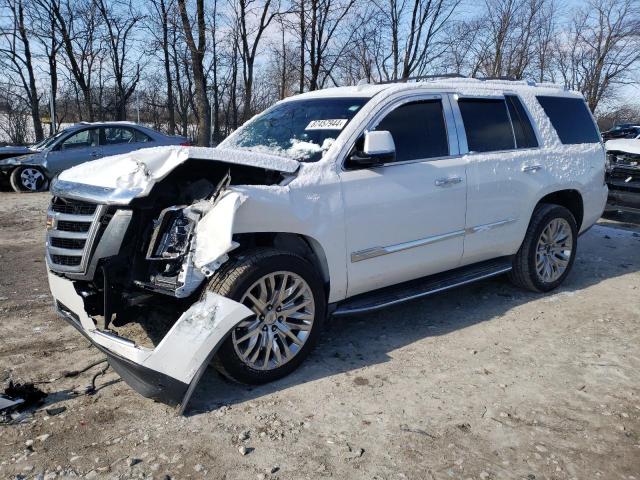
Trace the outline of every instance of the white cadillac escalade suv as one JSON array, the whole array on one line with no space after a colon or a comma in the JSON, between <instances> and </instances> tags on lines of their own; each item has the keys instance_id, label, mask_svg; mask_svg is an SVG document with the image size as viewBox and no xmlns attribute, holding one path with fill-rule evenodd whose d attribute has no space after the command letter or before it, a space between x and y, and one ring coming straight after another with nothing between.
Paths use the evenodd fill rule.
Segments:
<instances>
[{"instance_id":1,"label":"white cadillac escalade suv","mask_svg":"<svg viewBox=\"0 0 640 480\"><path fill-rule=\"evenodd\" d=\"M261 383L280 378L295 369L310 352L328 315L360 314L506 272L517 286L544 293L564 282L574 262L579 235L600 218L608 195L604 179L605 155L595 123L581 95L548 84L464 79L447 79L413 83L364 85L311 92L284 100L249 121L216 148L163 147L97 160L64 171L52 187L53 199L48 213L46 254L49 282L57 311L106 354L112 367L140 394L185 407L200 376L211 362L225 375L242 383ZM112 326L137 307L177 313L163 337L147 347L116 334Z\"/></svg>"}]
</instances>

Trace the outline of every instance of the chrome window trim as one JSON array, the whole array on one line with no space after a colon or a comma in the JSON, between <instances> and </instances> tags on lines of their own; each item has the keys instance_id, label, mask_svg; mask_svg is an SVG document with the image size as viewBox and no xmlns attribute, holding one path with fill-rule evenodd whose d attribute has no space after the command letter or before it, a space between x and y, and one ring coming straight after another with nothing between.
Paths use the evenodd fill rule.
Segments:
<instances>
[{"instance_id":1,"label":"chrome window trim","mask_svg":"<svg viewBox=\"0 0 640 480\"><path fill-rule=\"evenodd\" d=\"M506 96L503 96L503 103L506 110L507 115L511 129L512 137L513 138L514 150L518 150L518 144L515 133L513 122L508 105L507 106Z\"/></svg>"},{"instance_id":2,"label":"chrome window trim","mask_svg":"<svg viewBox=\"0 0 640 480\"><path fill-rule=\"evenodd\" d=\"M477 96L471 95L461 95L456 93L450 95L450 101L458 132L458 137L460 145L460 155L470 155L470 156L491 154L508 153L516 151L531 151L542 150L544 147L539 133L537 124L533 120L529 111L528 107L524 101L518 96L528 116L538 143L536 147L517 148L517 143L514 138L516 148L504 150L496 150L480 152L473 151L469 151L464 123L462 117L457 101L460 98L498 99L500 96L495 96L481 95ZM501 98L504 99L504 95L512 95L513 93L505 91Z\"/></svg>"},{"instance_id":3,"label":"chrome window trim","mask_svg":"<svg viewBox=\"0 0 640 480\"><path fill-rule=\"evenodd\" d=\"M433 157L422 158L413 160L408 160L397 162L392 162L386 163L377 167L371 167L373 168L392 167L397 166L417 163L434 162L453 159L462 157L462 155L456 154L456 155Z\"/></svg>"},{"instance_id":4,"label":"chrome window trim","mask_svg":"<svg viewBox=\"0 0 640 480\"><path fill-rule=\"evenodd\" d=\"M543 145L542 137L539 131L538 126L531 115L529 107L521 96L517 92L513 91L504 91L505 99L507 95L513 96L517 97L521 104L532 128L538 145L535 147L530 147L516 148L520 150L541 149ZM517 141L516 144L517 147Z\"/></svg>"},{"instance_id":5,"label":"chrome window trim","mask_svg":"<svg viewBox=\"0 0 640 480\"><path fill-rule=\"evenodd\" d=\"M353 138L349 147L342 156L340 172L349 172L353 170L346 168L347 157L353 146L360 136L369 131L372 131L389 112L407 103L440 99L442 106L448 142L449 152L447 156L432 157L395 162L389 162L370 169L376 169L415 163L421 163L456 158L461 156L457 130L451 109L451 104L448 98L449 93L445 92L439 93L416 92L409 94L404 93L398 98L396 98L385 104L380 108Z\"/></svg>"}]
</instances>

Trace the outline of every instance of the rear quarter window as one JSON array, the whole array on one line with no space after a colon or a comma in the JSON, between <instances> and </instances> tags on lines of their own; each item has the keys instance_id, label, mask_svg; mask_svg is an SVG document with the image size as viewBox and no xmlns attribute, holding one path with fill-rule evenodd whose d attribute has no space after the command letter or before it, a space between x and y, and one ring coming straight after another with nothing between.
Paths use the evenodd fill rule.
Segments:
<instances>
[{"instance_id":1,"label":"rear quarter window","mask_svg":"<svg viewBox=\"0 0 640 480\"><path fill-rule=\"evenodd\" d=\"M544 110L550 120L560 139L563 144L600 143L600 136L586 104L583 99L579 98L556 97L550 96L536 96L537 100Z\"/></svg>"}]
</instances>

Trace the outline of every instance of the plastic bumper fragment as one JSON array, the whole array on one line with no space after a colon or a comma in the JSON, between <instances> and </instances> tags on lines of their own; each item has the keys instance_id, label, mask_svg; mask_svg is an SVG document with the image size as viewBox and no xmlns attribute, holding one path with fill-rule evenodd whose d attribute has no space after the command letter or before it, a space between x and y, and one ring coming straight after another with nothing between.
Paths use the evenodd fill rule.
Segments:
<instances>
[{"instance_id":1,"label":"plastic bumper fragment","mask_svg":"<svg viewBox=\"0 0 640 480\"><path fill-rule=\"evenodd\" d=\"M72 281L49 272L49 283L52 295L55 299L57 312L84 335L89 341L106 355L111 366L129 386L144 396L172 405L176 405L180 414L184 412L196 385L219 347L237 324L253 315L252 311L242 304L209 291L202 300L193 304L188 310L184 312L157 346L153 349L138 346L133 342L108 331L98 329L94 321L85 311L83 299L76 291Z\"/></svg>"}]
</instances>

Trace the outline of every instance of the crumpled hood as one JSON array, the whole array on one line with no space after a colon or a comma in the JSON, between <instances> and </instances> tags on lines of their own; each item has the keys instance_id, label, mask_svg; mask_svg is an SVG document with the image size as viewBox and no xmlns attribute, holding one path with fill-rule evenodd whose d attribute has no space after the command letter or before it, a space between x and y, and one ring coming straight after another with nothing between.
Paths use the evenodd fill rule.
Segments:
<instances>
[{"instance_id":1,"label":"crumpled hood","mask_svg":"<svg viewBox=\"0 0 640 480\"><path fill-rule=\"evenodd\" d=\"M240 165L252 166L280 172L294 174L300 166L298 161L277 156L249 151L214 148L169 146L144 149L125 154L108 157L84 163L62 172L52 187L53 194L63 196L74 193L74 186L80 184L87 187L94 192L108 193L115 203L126 203L136 197L146 196L155 184L188 159L208 160Z\"/></svg>"},{"instance_id":2,"label":"crumpled hood","mask_svg":"<svg viewBox=\"0 0 640 480\"><path fill-rule=\"evenodd\" d=\"M34 152L22 153L16 154L16 156L5 158L0 159L0 165L20 165L24 164L33 165L43 165L46 159L46 155L42 152L32 151Z\"/></svg>"},{"instance_id":3,"label":"crumpled hood","mask_svg":"<svg viewBox=\"0 0 640 480\"><path fill-rule=\"evenodd\" d=\"M8 155L16 156L30 154L36 152L29 147L23 146L5 146L0 148L0 154L4 157Z\"/></svg>"},{"instance_id":4,"label":"crumpled hood","mask_svg":"<svg viewBox=\"0 0 640 480\"><path fill-rule=\"evenodd\" d=\"M605 147L607 151L618 151L635 154L640 154L640 141L639 137L634 139L624 139L610 140L605 143Z\"/></svg>"}]
</instances>

